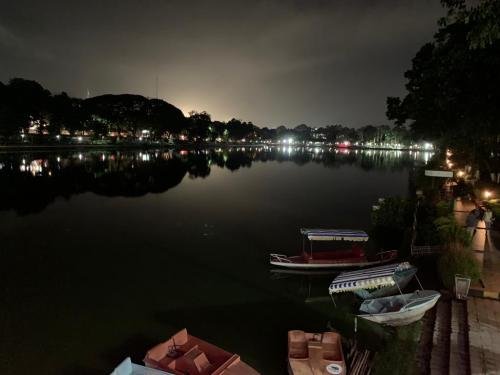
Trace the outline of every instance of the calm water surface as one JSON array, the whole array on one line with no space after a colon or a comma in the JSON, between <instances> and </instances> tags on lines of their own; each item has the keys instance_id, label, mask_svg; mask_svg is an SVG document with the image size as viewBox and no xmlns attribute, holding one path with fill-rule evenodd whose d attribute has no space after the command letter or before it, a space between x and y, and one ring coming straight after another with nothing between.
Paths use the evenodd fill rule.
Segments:
<instances>
[{"instance_id":1,"label":"calm water surface","mask_svg":"<svg viewBox=\"0 0 500 375\"><path fill-rule=\"evenodd\" d=\"M430 155L383 151L347 152L322 150L249 148L243 149L191 151L125 151L0 154L0 357L0 374L60 374L106 374L127 355L139 362L147 349L185 326L194 334L240 355L263 374L285 374L286 333L289 329L324 330L329 322L347 336L352 335L352 318L329 302L310 303L307 297L326 297L330 277L286 276L270 273L268 252L296 253L300 247L299 228L316 226L369 229L371 205L381 196L408 195L409 174L414 164L423 162ZM368 346L378 345L380 332L367 327L363 341Z\"/></svg>"}]
</instances>

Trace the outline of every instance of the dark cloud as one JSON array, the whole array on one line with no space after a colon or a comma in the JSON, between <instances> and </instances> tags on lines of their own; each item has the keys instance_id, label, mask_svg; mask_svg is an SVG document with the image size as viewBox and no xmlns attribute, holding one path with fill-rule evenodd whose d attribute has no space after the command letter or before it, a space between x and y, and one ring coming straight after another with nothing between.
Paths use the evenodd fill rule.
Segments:
<instances>
[{"instance_id":1,"label":"dark cloud","mask_svg":"<svg viewBox=\"0 0 500 375\"><path fill-rule=\"evenodd\" d=\"M274 1L270 0L238 1L234 0L188 1L146 0L97 1L56 1L0 0L0 80L4 81L14 76L36 79L53 91L64 90L75 96L84 96L89 89L92 94L131 92L153 97L155 90L155 76L159 77L159 92L161 97L187 111L192 109L206 110L218 119L238 117L263 125L277 126L282 124L295 125L303 122L312 125L339 123L355 126L385 122L385 97L403 93L403 73L410 65L410 60L418 48L431 38L436 28L436 22L443 12L437 0L373 1Z\"/></svg>"}]
</instances>

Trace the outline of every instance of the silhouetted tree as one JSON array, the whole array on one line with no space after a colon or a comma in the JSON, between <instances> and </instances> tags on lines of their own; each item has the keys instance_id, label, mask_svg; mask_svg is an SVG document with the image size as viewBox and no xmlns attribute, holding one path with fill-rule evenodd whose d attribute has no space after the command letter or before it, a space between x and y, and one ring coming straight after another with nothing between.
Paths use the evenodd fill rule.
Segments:
<instances>
[{"instance_id":1,"label":"silhouetted tree","mask_svg":"<svg viewBox=\"0 0 500 375\"><path fill-rule=\"evenodd\" d=\"M428 43L421 48L413 59L411 69L405 73L407 94L403 99L391 97L387 99L387 116L398 124L409 122L412 130L417 137L430 137L442 140L446 145L468 151L470 158L477 161L486 169L490 169L490 154L498 148L498 138L500 134L500 78L498 72L500 65L500 43L498 37L500 6L498 1L480 1L476 7L466 7L464 1L442 1L449 9L449 16L440 22L441 26L436 34L432 43ZM497 16L495 26L489 29L494 14Z\"/></svg>"},{"instance_id":2,"label":"silhouetted tree","mask_svg":"<svg viewBox=\"0 0 500 375\"><path fill-rule=\"evenodd\" d=\"M27 131L32 124L36 124L40 126L40 132L45 124L47 113L48 102L50 97L50 92L46 90L37 82L18 78L14 78L9 81L8 85L2 87L2 100L0 103L0 132L6 136L18 135L20 131Z\"/></svg>"},{"instance_id":3,"label":"silhouetted tree","mask_svg":"<svg viewBox=\"0 0 500 375\"><path fill-rule=\"evenodd\" d=\"M194 111L189 111L188 126L189 135L195 139L201 139L203 140L207 138L209 134L209 128L211 124L211 115L204 111L200 112Z\"/></svg>"}]
</instances>

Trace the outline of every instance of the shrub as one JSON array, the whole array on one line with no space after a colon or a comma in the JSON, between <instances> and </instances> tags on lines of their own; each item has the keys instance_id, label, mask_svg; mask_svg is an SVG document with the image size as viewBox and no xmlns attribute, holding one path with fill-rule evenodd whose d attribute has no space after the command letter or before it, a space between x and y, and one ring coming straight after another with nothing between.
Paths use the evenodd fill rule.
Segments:
<instances>
[{"instance_id":1,"label":"shrub","mask_svg":"<svg viewBox=\"0 0 500 375\"><path fill-rule=\"evenodd\" d=\"M466 276L471 278L471 281L477 281L480 276L480 270L478 264L470 251L464 248L446 251L440 258L438 264L439 272L443 283L446 288L453 290L455 282L455 275L458 274Z\"/></svg>"},{"instance_id":2,"label":"shrub","mask_svg":"<svg viewBox=\"0 0 500 375\"><path fill-rule=\"evenodd\" d=\"M407 228L411 227L412 219L412 205L409 200L395 197L386 198L377 211L372 212L372 224L371 236L383 249L390 249L401 248Z\"/></svg>"},{"instance_id":3,"label":"shrub","mask_svg":"<svg viewBox=\"0 0 500 375\"><path fill-rule=\"evenodd\" d=\"M396 333L375 355L373 373L375 375L383 374L400 375L406 375L416 373L415 368L416 364L415 359L422 327L421 322L417 322L410 325L396 328Z\"/></svg>"},{"instance_id":4,"label":"shrub","mask_svg":"<svg viewBox=\"0 0 500 375\"><path fill-rule=\"evenodd\" d=\"M435 220L434 223L439 234L441 245L446 249L451 250L455 250L467 247L471 244L471 237L465 228L464 228L457 223L453 215L444 217L440 217Z\"/></svg>"},{"instance_id":5,"label":"shrub","mask_svg":"<svg viewBox=\"0 0 500 375\"><path fill-rule=\"evenodd\" d=\"M439 217L443 217L448 216L453 213L453 201L449 201L444 200L440 201L436 204L436 215Z\"/></svg>"},{"instance_id":6,"label":"shrub","mask_svg":"<svg viewBox=\"0 0 500 375\"><path fill-rule=\"evenodd\" d=\"M417 212L417 218L416 237L415 244L420 245L436 245L440 244L439 234L436 228L434 221L437 216L436 210L436 206L427 200L423 200L418 207Z\"/></svg>"}]
</instances>

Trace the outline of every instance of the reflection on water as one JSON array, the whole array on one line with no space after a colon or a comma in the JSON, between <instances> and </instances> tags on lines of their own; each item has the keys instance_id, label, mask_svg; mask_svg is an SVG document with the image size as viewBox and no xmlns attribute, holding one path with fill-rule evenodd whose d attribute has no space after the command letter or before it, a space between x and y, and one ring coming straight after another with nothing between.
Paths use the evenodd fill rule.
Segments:
<instances>
[{"instance_id":1,"label":"reflection on water","mask_svg":"<svg viewBox=\"0 0 500 375\"><path fill-rule=\"evenodd\" d=\"M52 153L0 154L0 210L13 209L22 214L37 212L43 209L58 196L68 198L75 194L90 192L105 196L137 197L150 193L162 193L178 185L187 174L191 178L204 178L210 175L211 167L215 165L233 171L251 166L255 163L274 161L281 162L292 162L298 165L316 163L329 168L337 168L343 165L351 165L366 170L384 170L397 171L411 167L415 161L427 162L431 154L426 152L416 152L333 149L285 147L241 147L241 148L169 151L147 151L125 152L116 151L94 152Z\"/></svg>"},{"instance_id":2,"label":"reflection on water","mask_svg":"<svg viewBox=\"0 0 500 375\"><path fill-rule=\"evenodd\" d=\"M290 328L321 332L330 324L347 336L353 336L353 318L346 312L349 302L337 301L337 310L326 297L331 276L314 277L272 274L268 262L269 252L293 254L301 248L299 228L321 226L368 229L372 204L381 196L408 194L409 174L416 162L425 162L425 155L406 152L244 147L246 148L171 151L37 152L0 154L0 349L7 360L0 360L0 374L31 373L36 363L37 374L104 374L129 354L139 362L149 347L186 326L195 334L241 355L246 361L266 375L286 373L286 333ZM364 346L380 346L381 330L359 322L358 336Z\"/></svg>"}]
</instances>

